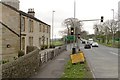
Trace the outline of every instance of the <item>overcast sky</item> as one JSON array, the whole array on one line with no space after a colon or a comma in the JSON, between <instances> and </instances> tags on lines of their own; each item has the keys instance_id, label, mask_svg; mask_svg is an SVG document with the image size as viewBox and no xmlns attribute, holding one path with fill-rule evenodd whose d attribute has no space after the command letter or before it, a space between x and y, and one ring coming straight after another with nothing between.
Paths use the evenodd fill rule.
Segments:
<instances>
[{"instance_id":1,"label":"overcast sky","mask_svg":"<svg viewBox=\"0 0 120 80\"><path fill-rule=\"evenodd\" d=\"M27 12L28 10L28 8L34 8L35 12L35 17L36 17L44 22L46 22L46 23L51 25L52 23L52 13L53 9L55 11L54 16L54 37L60 37L59 32L60 31L64 29L61 24L62 24L63 21L68 18L74 17L74 0L20 0L20 10L25 11L23 12ZM76 0L76 18L80 19L78 20L95 19L100 19L101 15L102 17L103 15L105 20L110 19L112 19L113 15L113 13L111 9L114 9L115 13L115 15L117 15L118 3L119 0ZM84 22L83 28L91 34L94 33L93 28L93 24L99 21L94 21L96 22Z\"/></svg>"}]
</instances>

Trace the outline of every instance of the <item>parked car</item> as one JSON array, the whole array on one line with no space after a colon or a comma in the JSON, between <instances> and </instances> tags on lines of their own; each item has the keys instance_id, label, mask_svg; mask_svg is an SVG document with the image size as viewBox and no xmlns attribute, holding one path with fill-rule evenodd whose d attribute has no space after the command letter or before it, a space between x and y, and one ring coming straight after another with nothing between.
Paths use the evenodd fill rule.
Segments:
<instances>
[{"instance_id":1,"label":"parked car","mask_svg":"<svg viewBox=\"0 0 120 80\"><path fill-rule=\"evenodd\" d=\"M92 46L88 43L86 44L85 44L84 48L86 49L90 49L91 47Z\"/></svg>"},{"instance_id":2,"label":"parked car","mask_svg":"<svg viewBox=\"0 0 120 80\"><path fill-rule=\"evenodd\" d=\"M97 42L93 42L92 45L92 47L98 47L98 43Z\"/></svg>"}]
</instances>

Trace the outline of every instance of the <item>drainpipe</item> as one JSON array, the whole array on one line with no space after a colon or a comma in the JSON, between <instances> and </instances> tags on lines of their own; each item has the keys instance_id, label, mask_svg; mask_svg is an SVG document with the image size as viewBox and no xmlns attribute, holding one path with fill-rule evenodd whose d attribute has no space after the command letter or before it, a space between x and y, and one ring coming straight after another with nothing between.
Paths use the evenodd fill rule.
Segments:
<instances>
[{"instance_id":1,"label":"drainpipe","mask_svg":"<svg viewBox=\"0 0 120 80\"><path fill-rule=\"evenodd\" d=\"M20 51L21 49L21 12L20 14Z\"/></svg>"}]
</instances>

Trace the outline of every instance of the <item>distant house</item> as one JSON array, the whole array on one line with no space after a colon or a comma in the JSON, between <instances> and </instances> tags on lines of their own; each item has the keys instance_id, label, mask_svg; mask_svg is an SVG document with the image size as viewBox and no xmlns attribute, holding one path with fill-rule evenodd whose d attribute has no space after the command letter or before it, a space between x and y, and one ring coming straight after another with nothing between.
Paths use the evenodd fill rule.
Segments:
<instances>
[{"instance_id":1,"label":"distant house","mask_svg":"<svg viewBox=\"0 0 120 80\"><path fill-rule=\"evenodd\" d=\"M50 25L49 25L35 17L35 14L34 9L28 9L28 13L26 13L22 11L19 10L19 1L17 0L3 0L0 2L0 6L2 9L2 11L0 11L0 25L2 25L2 27L0 27L0 31L2 32L2 36L1 34L0 38L2 42L2 55L1 53L3 59L13 58L13 57L17 56L19 50L23 50L26 54L26 47L29 46L35 46L41 49L42 44L43 45L47 45L49 48L50 42L50 27L51 29Z\"/></svg>"}]
</instances>

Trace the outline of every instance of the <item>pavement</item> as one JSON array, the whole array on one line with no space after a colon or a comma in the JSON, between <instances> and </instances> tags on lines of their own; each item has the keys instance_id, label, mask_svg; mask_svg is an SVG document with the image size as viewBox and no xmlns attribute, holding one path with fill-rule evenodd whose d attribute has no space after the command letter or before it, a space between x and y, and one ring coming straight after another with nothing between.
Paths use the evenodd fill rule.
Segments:
<instances>
[{"instance_id":1,"label":"pavement","mask_svg":"<svg viewBox=\"0 0 120 80\"><path fill-rule=\"evenodd\" d=\"M48 62L40 68L39 72L31 77L32 78L60 78L62 75L64 71L65 65L69 60L70 59L70 55L71 51L65 51L61 53L52 60Z\"/></svg>"}]
</instances>

